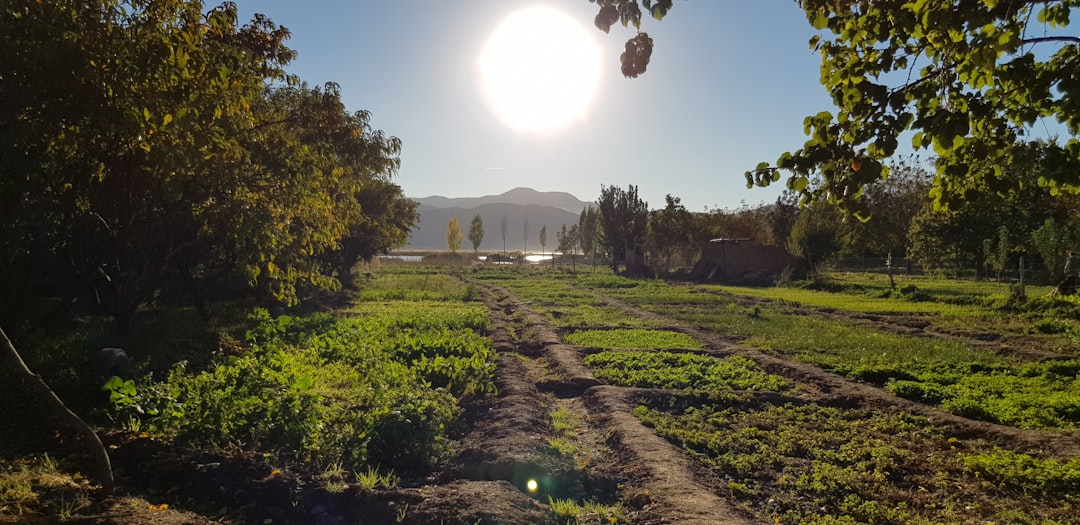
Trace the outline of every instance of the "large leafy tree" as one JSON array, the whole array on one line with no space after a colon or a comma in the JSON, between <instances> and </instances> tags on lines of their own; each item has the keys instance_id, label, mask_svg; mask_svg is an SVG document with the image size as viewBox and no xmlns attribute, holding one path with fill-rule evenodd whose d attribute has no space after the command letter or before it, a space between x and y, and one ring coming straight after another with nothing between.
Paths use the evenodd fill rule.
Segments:
<instances>
[{"instance_id":1,"label":"large leafy tree","mask_svg":"<svg viewBox=\"0 0 1080 525\"><path fill-rule=\"evenodd\" d=\"M1032 244L1031 233L1039 228L1049 217L1057 217L1064 224L1075 209L1072 197L1054 196L1045 188L1041 188L1035 183L1047 169L1054 169L1053 160L1040 154L1048 150L1027 147L1014 161L1005 174L1019 190L1002 195L995 193L982 194L947 209L937 209L927 205L913 218L908 235L909 250L908 255L927 267L949 265L975 269L979 277L983 276L988 265L997 270L1004 266L1001 259L1010 257L1006 254L1022 253L1035 254Z\"/></svg>"},{"instance_id":2,"label":"large leafy tree","mask_svg":"<svg viewBox=\"0 0 1080 525\"><path fill-rule=\"evenodd\" d=\"M415 205L405 199L399 187L388 181L399 165L400 140L371 129L369 112L347 113L342 102L339 88L334 83L315 89L302 84L273 88L255 110L253 126L239 134L238 141L249 155L236 165L233 198L220 208L229 214L229 226L219 244L225 250L226 260L241 263L260 291L286 303L296 301L298 285L334 288L340 279L350 282L352 265L405 243L408 229L416 223Z\"/></svg>"},{"instance_id":3,"label":"large leafy tree","mask_svg":"<svg viewBox=\"0 0 1080 525\"><path fill-rule=\"evenodd\" d=\"M200 213L227 186L212 176L222 164L243 156L229 131L246 125L266 83L285 79L282 67L294 54L282 44L290 34L260 16L243 28L237 24L235 5L225 4L204 14L200 1L70 2L55 0L10 2L0 9L0 99L2 197L15 237L14 250L51 260L37 267L60 270L58 279L38 273L28 278L89 286L99 305L114 316L122 330L135 310L176 271L176 262L197 257L201 248L195 237L204 226Z\"/></svg>"},{"instance_id":4,"label":"large leafy tree","mask_svg":"<svg viewBox=\"0 0 1080 525\"><path fill-rule=\"evenodd\" d=\"M795 0L813 26L823 32L809 43L821 56L821 82L836 104L836 113L825 111L806 118L802 124L809 138L801 149L782 154L775 163L764 162L746 173L747 185L767 186L780 180L782 172L788 172L787 187L802 194L805 202L824 198L861 214L867 212L859 198L864 188L890 173L883 160L894 154L910 133L912 147L932 150L937 156L937 172L932 193L938 205L955 205L982 193L1014 190L1013 181L1004 175L1018 151L1031 141L1032 128L1040 118L1053 118L1063 125L1070 137L1052 144L1049 152L1057 169L1046 172L1038 182L1057 190L1080 191L1080 91L1080 77L1075 74L1080 55L1080 38L1068 31L1076 0L880 0ZM671 1L627 0L590 0L600 7L594 24L606 33L615 22L640 28L643 8L659 20L670 10ZM624 75L634 77L644 72L652 51L652 39L640 32L628 42L622 58ZM821 176L822 184L809 184L813 176Z\"/></svg>"},{"instance_id":5,"label":"large leafy tree","mask_svg":"<svg viewBox=\"0 0 1080 525\"><path fill-rule=\"evenodd\" d=\"M937 175L932 192L939 204L955 204L984 192L1003 192L1017 188L1006 174L1019 150L1027 146L1032 126L1042 117L1057 119L1074 136L1080 129L1080 79L1075 73L1080 54L1080 38L1066 32L1076 1L967 1L923 0L917 1L799 0L811 24L829 36L812 38L810 45L822 55L821 80L837 107L836 114L825 112L806 118L804 125L810 138L800 150L781 155L775 165L762 164L747 174L748 184L766 185L779 179L778 169L789 171L788 187L856 208L861 189L889 173L881 161L896 152L903 134L910 132L913 147L932 149L937 155ZM1051 143L1047 152L1056 168L1045 172L1038 182L1056 189L1080 190L1080 141L1071 138L1061 143ZM820 174L824 184L811 190L806 183L812 173Z\"/></svg>"},{"instance_id":6,"label":"large leafy tree","mask_svg":"<svg viewBox=\"0 0 1080 525\"><path fill-rule=\"evenodd\" d=\"M387 253L407 244L410 231L419 222L418 202L405 197L402 188L381 176L365 181L355 195L361 210L360 219L351 223L345 236L339 240L339 249L324 252L323 257L332 273L344 286L351 287L354 283L353 267L360 262L369 262L378 255Z\"/></svg>"},{"instance_id":7,"label":"large leafy tree","mask_svg":"<svg viewBox=\"0 0 1080 525\"><path fill-rule=\"evenodd\" d=\"M591 205L587 205L580 213L578 227L579 244L585 257L589 259L595 267L595 262L600 242L600 238L602 234L599 227L599 212L597 208Z\"/></svg>"},{"instance_id":8,"label":"large leafy tree","mask_svg":"<svg viewBox=\"0 0 1080 525\"><path fill-rule=\"evenodd\" d=\"M681 203L680 198L667 194L665 198L665 208L650 212L647 231L646 247L649 257L649 261L654 270L660 273L666 273L672 266L672 260L678 255L688 252L693 244L691 239L693 216Z\"/></svg>"},{"instance_id":9,"label":"large leafy tree","mask_svg":"<svg viewBox=\"0 0 1080 525\"><path fill-rule=\"evenodd\" d=\"M788 250L793 254L803 258L812 268L816 269L838 252L841 246L841 227L843 215L834 207L828 206L822 203L814 203L801 210L794 224L788 240Z\"/></svg>"},{"instance_id":10,"label":"large leafy tree","mask_svg":"<svg viewBox=\"0 0 1080 525\"><path fill-rule=\"evenodd\" d=\"M929 192L933 176L932 172L915 158L908 158L889 163L890 176L885 180L867 187L862 202L871 219L867 221L847 220L844 225L844 247L842 251L849 255L860 256L892 256L901 257L906 256L907 234L913 218L929 205Z\"/></svg>"},{"instance_id":11,"label":"large leafy tree","mask_svg":"<svg viewBox=\"0 0 1080 525\"><path fill-rule=\"evenodd\" d=\"M638 275L644 272L643 263L643 253L648 221L648 205L638 197L637 187L631 184L627 190L614 186L601 187L601 196L597 202L599 213L599 226L603 234L601 242L613 271L618 273L621 264L626 263L628 274Z\"/></svg>"},{"instance_id":12,"label":"large leafy tree","mask_svg":"<svg viewBox=\"0 0 1080 525\"><path fill-rule=\"evenodd\" d=\"M415 221L415 211L388 180L397 167L400 142L370 128L367 113L346 113L335 84L313 90L283 72L294 53L283 44L290 34L259 14L247 25L238 24L236 6L230 2L204 12L202 2L177 0L16 1L0 5L0 154L0 203L7 219L0 223L0 260L19 273L22 296L90 297L124 329L139 306L165 291L197 293L208 277L246 273L265 297L295 303L298 286L336 287L335 273L368 254L403 242L404 233ZM337 262L322 256L341 250Z\"/></svg>"}]
</instances>

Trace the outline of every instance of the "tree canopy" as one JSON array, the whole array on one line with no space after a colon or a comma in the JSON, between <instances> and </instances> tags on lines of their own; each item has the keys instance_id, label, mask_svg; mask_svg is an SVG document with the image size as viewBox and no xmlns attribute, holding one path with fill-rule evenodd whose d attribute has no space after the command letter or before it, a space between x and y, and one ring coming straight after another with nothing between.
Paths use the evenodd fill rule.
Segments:
<instances>
[{"instance_id":1,"label":"tree canopy","mask_svg":"<svg viewBox=\"0 0 1080 525\"><path fill-rule=\"evenodd\" d=\"M223 275L247 280L265 297L293 304L299 286L334 288L356 262L403 243L416 220L415 208L389 180L399 165L400 141L370 127L368 112L347 113L335 83L313 89L283 70L296 54L284 44L290 33L260 14L241 26L235 4L227 3L204 11L203 2L176 0L14 1L0 7L0 156L0 205L7 219L0 224L0 260L18 275L11 304L31 296L87 297L124 325L139 306L163 293L196 293L209 281Z\"/></svg>"},{"instance_id":2,"label":"tree canopy","mask_svg":"<svg viewBox=\"0 0 1080 525\"><path fill-rule=\"evenodd\" d=\"M468 237L473 246L474 256L477 252L479 247L483 241L484 235L485 233L483 219L480 214L476 214L469 225Z\"/></svg>"},{"instance_id":3,"label":"tree canopy","mask_svg":"<svg viewBox=\"0 0 1080 525\"><path fill-rule=\"evenodd\" d=\"M822 55L821 81L839 110L835 115L826 111L807 118L803 124L810 138L799 151L782 154L773 167L763 163L747 175L749 184L766 185L779 179L778 169L789 171L788 187L805 192L809 175L819 173L825 182L811 195L848 205L864 187L888 174L881 161L896 152L902 135L910 131L913 148L930 149L937 155L937 175L932 192L939 204L955 203L985 192L1003 192L1017 189L1005 172L1032 142L1033 127L1040 118L1054 118L1073 136L1080 130L1080 79L1075 74L1080 56L1080 38L1065 33L1072 8L1079 4L1073 1L951 1L937 0L869 2L846 0L800 0L810 23L830 36L812 38L810 45ZM1080 140L1070 138L1061 143L1052 140L1046 152L1056 169L1046 171L1038 183L1058 190L1080 191Z\"/></svg>"},{"instance_id":4,"label":"tree canopy","mask_svg":"<svg viewBox=\"0 0 1080 525\"><path fill-rule=\"evenodd\" d=\"M596 201L599 214L597 226L602 233L599 243L605 252L613 272L618 273L621 264L626 263L628 275L643 275L643 251L648 224L648 204L638 197L637 186L629 185L627 190L614 186L601 186L601 197Z\"/></svg>"},{"instance_id":5,"label":"tree canopy","mask_svg":"<svg viewBox=\"0 0 1080 525\"><path fill-rule=\"evenodd\" d=\"M811 25L823 33L812 38L809 45L821 55L821 83L835 101L836 113L824 111L806 118L802 124L809 138L801 149L780 155L775 163L763 162L746 172L747 186L767 186L780 180L782 171L789 173L787 188L802 194L804 202L822 198L862 213L858 199L865 187L889 175L884 160L895 153L903 140L910 140L913 148L932 150L938 159L932 194L937 204L947 207L982 193L1015 191L1014 180L1004 175L1018 153L1032 144L1039 119L1054 119L1063 126L1069 137L1050 141L1046 156L1055 169L1046 171L1037 183L1058 191L1080 192L1080 142L1075 138L1080 128L1080 77L1076 73L1080 60L1080 37L1068 32L1072 9L1080 6L1076 0L962 0L796 0ZM601 7L594 23L605 32L616 22L640 28L642 8L660 20L672 3L631 0L589 0ZM629 41L623 57L623 73L631 78L644 73L653 45L647 33L640 33ZM820 176L822 184L809 184L813 176Z\"/></svg>"}]
</instances>

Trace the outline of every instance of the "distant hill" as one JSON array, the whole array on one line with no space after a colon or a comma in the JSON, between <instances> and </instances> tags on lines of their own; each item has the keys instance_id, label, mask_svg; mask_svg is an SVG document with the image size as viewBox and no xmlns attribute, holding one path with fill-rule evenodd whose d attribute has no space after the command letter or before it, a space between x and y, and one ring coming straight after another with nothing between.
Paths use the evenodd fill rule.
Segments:
<instances>
[{"instance_id":1,"label":"distant hill","mask_svg":"<svg viewBox=\"0 0 1080 525\"><path fill-rule=\"evenodd\" d=\"M467 209L489 204L510 204L548 206L562 209L577 214L590 202L581 201L570 193L562 192L541 192L530 188L518 187L499 195L465 198L450 198L439 196L435 196L413 199L422 205L434 208L456 208Z\"/></svg>"},{"instance_id":2,"label":"distant hill","mask_svg":"<svg viewBox=\"0 0 1080 525\"><path fill-rule=\"evenodd\" d=\"M566 192L541 192L528 188L516 188L501 195L467 198L449 198L436 196L414 199L419 203L420 225L412 231L407 249L447 249L446 228L451 216L457 215L464 238L460 249L471 252L472 246L468 238L468 230L473 217L478 214L483 218L485 234L480 250L501 251L505 246L500 224L505 216L507 225L505 239L506 251L521 251L527 247L529 252L540 252L539 234L541 227L547 226L547 251L553 251L557 246L556 232L565 224L568 228L577 223L582 209L589 204ZM528 233L525 237L525 223L528 223Z\"/></svg>"}]
</instances>

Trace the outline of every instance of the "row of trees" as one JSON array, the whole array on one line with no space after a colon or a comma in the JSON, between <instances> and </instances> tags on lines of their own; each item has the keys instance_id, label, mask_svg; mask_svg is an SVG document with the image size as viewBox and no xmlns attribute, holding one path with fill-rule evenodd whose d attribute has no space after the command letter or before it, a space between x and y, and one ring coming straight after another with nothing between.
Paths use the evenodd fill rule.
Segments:
<instances>
[{"instance_id":1,"label":"row of trees","mask_svg":"<svg viewBox=\"0 0 1080 525\"><path fill-rule=\"evenodd\" d=\"M0 321L18 321L31 328L45 298L61 298L63 305L86 299L112 316L123 331L139 307L159 297L189 296L205 316L210 314L204 292L210 284L246 282L259 298L293 304L306 288L334 288L349 282L353 265L404 243L417 220L416 206L391 179L399 164L400 141L370 127L370 113L345 111L338 86L311 87L283 71L295 53L284 45L290 33L261 15L241 27L235 4L227 3L205 11L201 2L184 0L17 1L0 6L0 143L0 239L1 294Z\"/></svg>"},{"instance_id":2,"label":"row of trees","mask_svg":"<svg viewBox=\"0 0 1080 525\"><path fill-rule=\"evenodd\" d=\"M686 210L677 197L667 195L664 208L651 210L638 196L637 188L603 187L596 206L584 210L577 224L558 232L559 251L566 253L581 251L591 260L605 260L614 270L634 275L662 275L676 269L692 267L710 238L749 238L782 246L816 266L838 257L893 257L919 263L924 268L960 268L974 271L977 277L998 276L1024 258L1030 268L1038 266L1043 277L1056 280L1061 276L1072 250L1080 248L1080 197L1049 190L1037 183L1056 167L1053 149L1037 142L1022 150L1025 158L1015 159L1005 174L1018 191L969 193L968 199L947 209L934 205L932 170L915 158L897 160L889 166L891 176L866 188L857 204L868 216L863 220L821 200L800 207L798 193L786 191L775 203L695 213Z\"/></svg>"}]
</instances>

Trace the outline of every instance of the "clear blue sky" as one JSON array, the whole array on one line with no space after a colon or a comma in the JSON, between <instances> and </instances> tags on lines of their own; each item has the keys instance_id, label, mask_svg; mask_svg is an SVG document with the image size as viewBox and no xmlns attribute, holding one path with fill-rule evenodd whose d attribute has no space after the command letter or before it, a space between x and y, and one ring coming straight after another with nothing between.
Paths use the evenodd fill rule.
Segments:
<instances>
[{"instance_id":1,"label":"clear blue sky","mask_svg":"<svg viewBox=\"0 0 1080 525\"><path fill-rule=\"evenodd\" d=\"M586 201L597 200L602 185L638 185L640 195L652 208L663 207L665 193L679 197L690 211L774 201L782 187L746 189L743 173L761 161L773 162L780 153L800 147L804 141L802 118L833 107L819 82L819 59L806 45L814 32L793 0L679 0L662 23L646 17L642 28L654 38L655 50L647 73L636 79L624 79L619 71L619 54L632 31L617 25L606 35L592 25L597 8L586 0L399 0L389 1L323 0L237 0L242 20L260 11L293 33L289 44L299 55L288 70L313 86L337 81L349 110L371 110L373 126L403 140L402 166L396 180L410 197L470 197L497 194L522 185L545 191L567 191ZM556 6L581 23L601 48L600 88L583 119L558 133L539 137L512 131L499 122L485 106L477 80L477 60L484 43L500 21L518 9L538 4Z\"/></svg>"}]
</instances>

